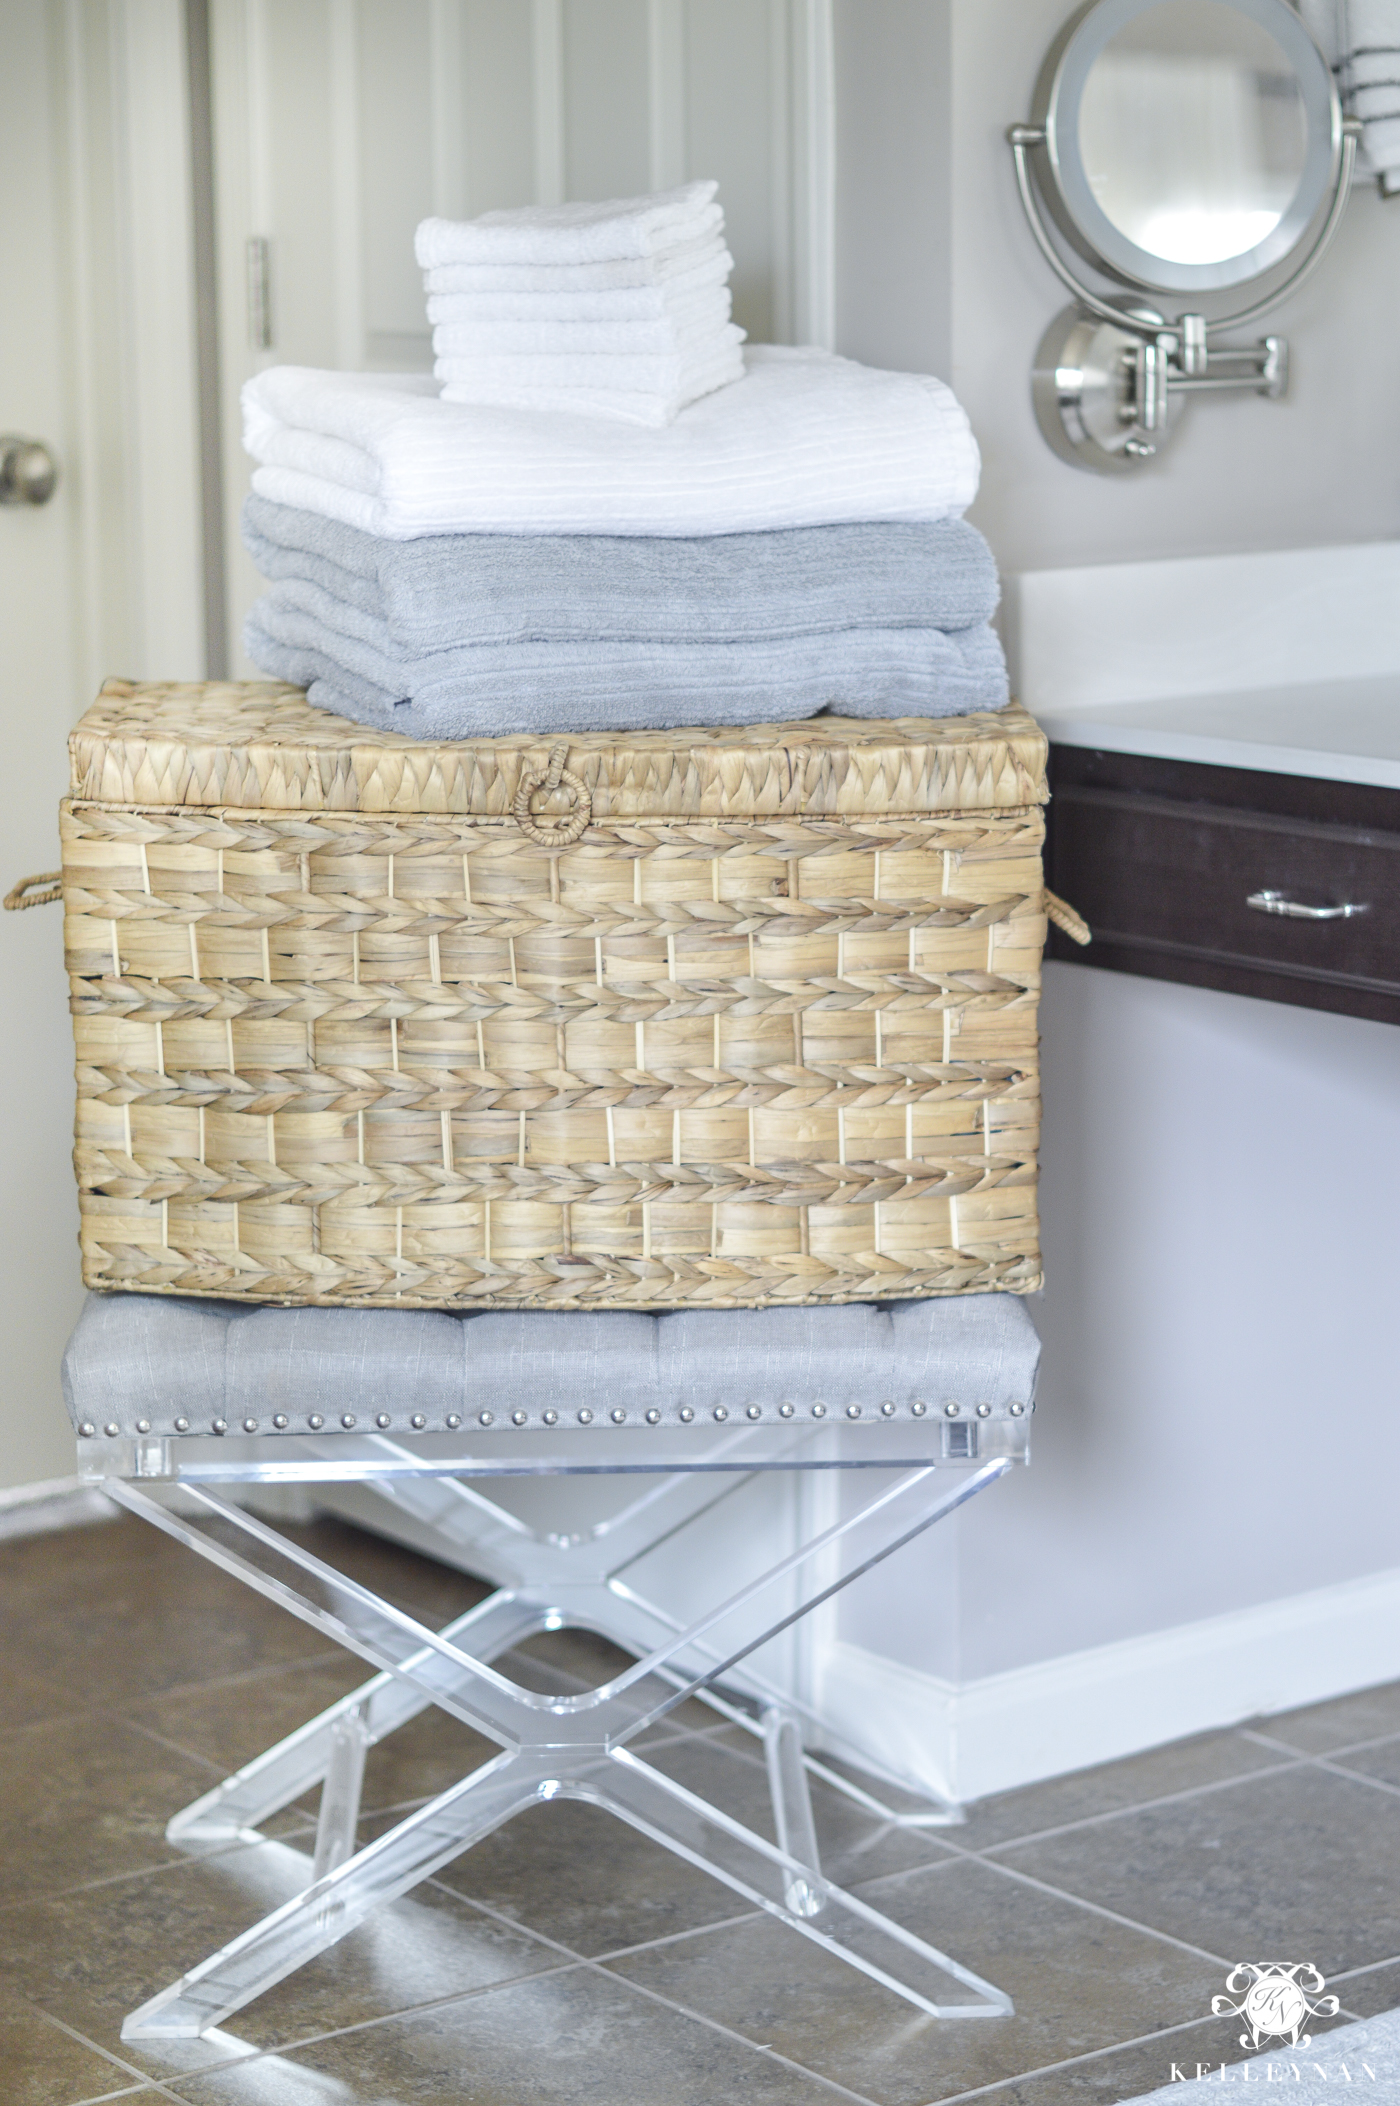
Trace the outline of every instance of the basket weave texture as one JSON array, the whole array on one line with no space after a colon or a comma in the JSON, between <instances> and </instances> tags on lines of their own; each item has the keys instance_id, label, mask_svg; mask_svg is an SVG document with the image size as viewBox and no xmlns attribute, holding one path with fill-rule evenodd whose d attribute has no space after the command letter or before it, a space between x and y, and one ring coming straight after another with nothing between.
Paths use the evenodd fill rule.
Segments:
<instances>
[{"instance_id":1,"label":"basket weave texture","mask_svg":"<svg viewBox=\"0 0 1400 2106\"><path fill-rule=\"evenodd\" d=\"M1036 1173L1045 739L1019 708L976 717L574 737L556 748L529 738L429 745L347 724L278 684L140 685L110 682L71 738L73 793L62 814L65 939L77 1044L77 1150L84 1277L90 1287L308 1303L640 1309L891 1298L1039 1286Z\"/></svg>"}]
</instances>

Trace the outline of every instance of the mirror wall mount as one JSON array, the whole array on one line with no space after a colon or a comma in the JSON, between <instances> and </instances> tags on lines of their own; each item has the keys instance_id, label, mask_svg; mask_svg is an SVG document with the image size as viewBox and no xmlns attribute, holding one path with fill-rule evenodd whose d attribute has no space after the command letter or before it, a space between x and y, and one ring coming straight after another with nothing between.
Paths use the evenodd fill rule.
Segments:
<instances>
[{"instance_id":1,"label":"mirror wall mount","mask_svg":"<svg viewBox=\"0 0 1400 2106\"><path fill-rule=\"evenodd\" d=\"M1061 458L1097 473L1122 474L1151 461L1171 434L1188 393L1244 390L1278 400L1288 389L1288 346L1280 336L1238 346L1211 343L1211 333L1247 326L1295 292L1322 262L1345 209L1361 127L1343 118L1329 69L1287 0L1188 0L1089 0L1062 30L1041 71L1034 122L1012 126L1008 134L1021 201L1038 248L1076 302L1052 321L1037 351L1032 395L1041 432ZM1142 83L1142 65L1157 60L1141 20L1154 15L1172 31L1165 92L1180 92L1182 24L1199 31L1202 19L1244 17L1245 30L1293 70L1264 82L1276 112L1282 84L1297 114L1294 166L1250 170L1240 148L1231 167L1198 173L1178 141L1192 132L1175 109L1174 168L1148 167L1138 141L1151 135L1150 110L1118 112L1112 99ZM1216 291L1263 277L1303 250L1284 280L1233 314L1210 319L1195 310L1168 317L1156 303L1162 292ZM1069 242L1125 290L1113 297L1092 291L1052 238L1045 207ZM1099 67L1107 46L1136 31L1146 50L1130 51L1137 76ZM1207 137L1219 152L1219 54L1206 52L1198 76L1214 96ZM1127 116L1128 153L1115 165L1103 137L1105 108L1121 127ZM1097 92L1099 133L1087 153L1080 135L1087 100ZM1274 184L1275 200L1248 191L1250 178ZM1168 226L1160 255L1142 238ZM1212 176L1236 182L1236 191L1208 189ZM1247 210L1274 201L1278 210Z\"/></svg>"}]
</instances>

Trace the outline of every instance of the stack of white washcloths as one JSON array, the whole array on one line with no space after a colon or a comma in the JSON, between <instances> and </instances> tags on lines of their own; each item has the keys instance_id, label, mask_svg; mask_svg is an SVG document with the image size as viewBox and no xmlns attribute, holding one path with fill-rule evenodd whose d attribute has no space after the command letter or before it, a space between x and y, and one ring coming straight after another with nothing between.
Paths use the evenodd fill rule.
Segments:
<instances>
[{"instance_id":1,"label":"stack of white washcloths","mask_svg":"<svg viewBox=\"0 0 1400 2106\"><path fill-rule=\"evenodd\" d=\"M424 281L443 400L613 416L651 425L668 425L682 407L742 376L741 331L731 323L730 269L715 181L702 181L649 198L489 213L467 223L430 218L418 227L415 246Z\"/></svg>"},{"instance_id":2,"label":"stack of white washcloths","mask_svg":"<svg viewBox=\"0 0 1400 2106\"><path fill-rule=\"evenodd\" d=\"M960 517L977 492L979 457L963 410L937 378L874 370L820 351L758 346L741 353L727 318L728 261L711 183L658 198L488 217L458 228L433 220L418 231L438 321L438 377L269 369L244 388L245 443L257 464L243 522L244 542L269 585L244 629L247 653L262 670L307 688L311 701L366 723L425 739L790 722L824 711L869 718L936 717L1000 708L1008 700L1005 662L990 620L998 601L997 569L984 539ZM542 350L553 330L598 328L613 348ZM625 330L641 327L673 351L623 352ZM581 320L579 303L616 302L598 321ZM541 261L568 232L574 261ZM573 308L532 321L526 301ZM435 303L452 299L458 320L446 323Z\"/></svg>"}]
</instances>

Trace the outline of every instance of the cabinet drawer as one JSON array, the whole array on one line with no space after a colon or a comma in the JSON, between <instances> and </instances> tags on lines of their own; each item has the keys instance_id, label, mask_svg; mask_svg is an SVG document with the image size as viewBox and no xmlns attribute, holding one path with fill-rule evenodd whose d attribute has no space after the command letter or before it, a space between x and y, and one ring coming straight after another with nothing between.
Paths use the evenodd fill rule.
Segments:
<instances>
[{"instance_id":1,"label":"cabinet drawer","mask_svg":"<svg viewBox=\"0 0 1400 2106\"><path fill-rule=\"evenodd\" d=\"M1325 822L1060 779L1055 789L1050 884L1085 916L1095 937L1084 961L1400 1021L1400 831ZM1335 908L1349 904L1364 911L1331 919L1293 918L1248 904L1266 892L1306 907Z\"/></svg>"}]
</instances>

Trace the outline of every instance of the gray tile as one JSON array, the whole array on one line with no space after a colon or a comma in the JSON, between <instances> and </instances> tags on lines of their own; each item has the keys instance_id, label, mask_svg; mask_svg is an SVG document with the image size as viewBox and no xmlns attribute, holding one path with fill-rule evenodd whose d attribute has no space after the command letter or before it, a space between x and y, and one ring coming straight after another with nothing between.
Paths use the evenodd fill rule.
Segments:
<instances>
[{"instance_id":1,"label":"gray tile","mask_svg":"<svg viewBox=\"0 0 1400 2106\"><path fill-rule=\"evenodd\" d=\"M453 1862L437 1876L444 1885L572 1949L590 1955L646 1941L732 1916L749 1906L731 1890L602 1809L575 1801L557 1800L522 1813Z\"/></svg>"},{"instance_id":2,"label":"gray tile","mask_svg":"<svg viewBox=\"0 0 1400 2106\"><path fill-rule=\"evenodd\" d=\"M235 1771L365 1682L370 1672L365 1663L346 1653L329 1660L190 1690L130 1707L127 1718L209 1765L211 1781ZM498 1747L432 1705L368 1752L361 1805L367 1813L432 1797L499 1752ZM313 1820L320 1801L318 1787L295 1804Z\"/></svg>"},{"instance_id":3,"label":"gray tile","mask_svg":"<svg viewBox=\"0 0 1400 2106\"><path fill-rule=\"evenodd\" d=\"M203 1764L157 1746L147 1737L116 1720L59 1719L0 1734L0 1906L172 1862L180 1854L164 1842L164 1823L182 1804L208 1789L211 1777Z\"/></svg>"},{"instance_id":4,"label":"gray tile","mask_svg":"<svg viewBox=\"0 0 1400 2106\"><path fill-rule=\"evenodd\" d=\"M1400 1951L1400 1800L1316 1768L1302 1767L1168 1806L1141 1810L1054 1839L1009 1846L1000 1861L1232 1961L1268 1954L1311 1961L1329 1975Z\"/></svg>"},{"instance_id":5,"label":"gray tile","mask_svg":"<svg viewBox=\"0 0 1400 2106\"><path fill-rule=\"evenodd\" d=\"M1245 2082L1238 2074L1239 2065L1250 2059L1226 2020L1207 2019L1199 2025L1175 2029L1063 2066L1025 2074L988 2095L987 2106L1121 2106L1168 2085L1189 2084L1194 2088L1180 2092L1184 2102L1216 2095L1195 2089L1200 2082ZM1318 2023L1314 2035L1346 2023L1340 2019ZM1222 2064L1232 2073L1222 2081Z\"/></svg>"},{"instance_id":6,"label":"gray tile","mask_svg":"<svg viewBox=\"0 0 1400 2106\"><path fill-rule=\"evenodd\" d=\"M700 1934L608 1963L613 1968L873 2099L881 2106L919 2106L1206 2012L1215 1986L1209 1967L1165 1944L1065 1902L1024 1888L991 1866L966 1860L866 1885L861 1898L1010 1994L1017 2005L1015 2018L933 2019L789 1928L768 1917ZM970 1993L944 1974L930 1980L936 1998L963 2001Z\"/></svg>"},{"instance_id":7,"label":"gray tile","mask_svg":"<svg viewBox=\"0 0 1400 2106\"><path fill-rule=\"evenodd\" d=\"M384 1910L229 2018L215 2042L120 2044L121 2023L130 2012L298 1891L310 1875L310 1858L275 1843L236 1851L153 1878L96 1889L30 1908L7 1920L6 1932L15 1949L13 1982L31 2001L156 2078L227 2061L234 2041L251 2050L268 2049L377 2019L470 1989L559 1966L560 1955L527 1933L495 1921L430 1882Z\"/></svg>"},{"instance_id":8,"label":"gray tile","mask_svg":"<svg viewBox=\"0 0 1400 2106\"><path fill-rule=\"evenodd\" d=\"M1391 1682L1323 1703L1262 1718L1256 1722L1260 1731L1306 1753L1320 1753L1365 1740L1400 1733L1400 1682Z\"/></svg>"},{"instance_id":9,"label":"gray tile","mask_svg":"<svg viewBox=\"0 0 1400 2106\"><path fill-rule=\"evenodd\" d=\"M1342 1976L1329 1979L1328 1990L1337 1994L1344 2009L1352 2013L1358 2018L1370 2018L1400 2008L1400 1955L1389 1962L1352 1977Z\"/></svg>"},{"instance_id":10,"label":"gray tile","mask_svg":"<svg viewBox=\"0 0 1400 2106\"><path fill-rule=\"evenodd\" d=\"M591 1969L579 1969L499 1989L419 2017L315 2042L275 2060L184 2079L176 2089L194 2106L387 2106L541 2106L728 2106L728 2101L751 2100L758 2106L833 2106L833 2091L812 2077L632 1990L623 1982Z\"/></svg>"},{"instance_id":11,"label":"gray tile","mask_svg":"<svg viewBox=\"0 0 1400 2106\"><path fill-rule=\"evenodd\" d=\"M116 1532L101 1527L38 1540L68 1546L69 1568L60 1578L29 1572L19 1594L8 1594L0 1654L7 1692L4 1715L11 1724L20 1716L66 1718L94 1711L106 1714L146 1695L325 1654L325 1638L234 1579L147 1526L153 1551L114 1562L88 1562L86 1546Z\"/></svg>"},{"instance_id":12,"label":"gray tile","mask_svg":"<svg viewBox=\"0 0 1400 2106\"><path fill-rule=\"evenodd\" d=\"M1369 1777L1391 1786L1400 1787L1400 1737L1369 1749L1337 1756L1335 1760L1348 1771Z\"/></svg>"},{"instance_id":13,"label":"gray tile","mask_svg":"<svg viewBox=\"0 0 1400 2106\"><path fill-rule=\"evenodd\" d=\"M1124 1809L1181 1792L1195 1790L1273 1767L1289 1759L1270 1752L1233 1731L1197 1736L1118 1761L1052 1779L974 1803L968 1809L965 1824L947 1831L950 1842L981 1850L1017 1838Z\"/></svg>"},{"instance_id":14,"label":"gray tile","mask_svg":"<svg viewBox=\"0 0 1400 2106\"><path fill-rule=\"evenodd\" d=\"M5 2106L72 2106L119 2092L129 2092L139 2080L96 2049L78 2042L25 2002L0 1994L0 2068Z\"/></svg>"}]
</instances>

